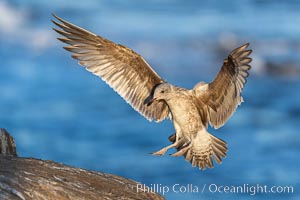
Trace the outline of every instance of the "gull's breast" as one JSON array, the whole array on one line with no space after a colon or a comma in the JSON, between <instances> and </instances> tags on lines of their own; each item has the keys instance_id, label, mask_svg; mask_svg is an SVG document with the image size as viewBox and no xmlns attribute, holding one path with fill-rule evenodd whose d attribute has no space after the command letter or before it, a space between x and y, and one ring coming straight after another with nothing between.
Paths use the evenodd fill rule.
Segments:
<instances>
[{"instance_id":1,"label":"gull's breast","mask_svg":"<svg viewBox=\"0 0 300 200\"><path fill-rule=\"evenodd\" d=\"M196 106L193 101L189 98L181 97L177 97L172 100L169 104L173 119L173 121L179 125L184 135L185 136L189 138L191 135L197 132L203 127L201 118L198 111Z\"/></svg>"}]
</instances>

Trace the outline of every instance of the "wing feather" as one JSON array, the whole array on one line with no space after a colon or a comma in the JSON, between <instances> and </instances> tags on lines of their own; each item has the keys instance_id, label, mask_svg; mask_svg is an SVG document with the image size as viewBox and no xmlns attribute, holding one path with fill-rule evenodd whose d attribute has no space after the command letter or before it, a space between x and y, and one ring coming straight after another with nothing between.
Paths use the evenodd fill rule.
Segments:
<instances>
[{"instance_id":1,"label":"wing feather","mask_svg":"<svg viewBox=\"0 0 300 200\"><path fill-rule=\"evenodd\" d=\"M203 103L207 105L208 119L211 126L217 128L222 127L235 111L238 105L240 105L243 101L241 93L247 80L246 79L249 75L248 71L249 71L251 67L249 64L252 60L249 56L253 50L246 50L249 45L248 43L238 48L237 48L231 52L227 59L225 59L222 67L220 71L214 80L210 84L198 83L193 89L195 93L197 101L202 105ZM202 107L199 109L203 109L203 106Z\"/></svg>"},{"instance_id":2,"label":"wing feather","mask_svg":"<svg viewBox=\"0 0 300 200\"><path fill-rule=\"evenodd\" d=\"M63 48L73 53L72 57L78 60L80 65L85 66L87 70L98 76L102 79L111 87L128 103L137 111L147 119L150 121L153 119L158 122L167 118L169 114L169 110L165 102L155 102L149 106L144 105L144 101L151 93L154 87L164 81L150 66L142 57L130 49L124 46L116 44L106 39L72 24L62 19L55 15L52 15L59 21L51 21L61 29L54 28L55 31L62 36L59 40L69 45Z\"/></svg>"}]
</instances>

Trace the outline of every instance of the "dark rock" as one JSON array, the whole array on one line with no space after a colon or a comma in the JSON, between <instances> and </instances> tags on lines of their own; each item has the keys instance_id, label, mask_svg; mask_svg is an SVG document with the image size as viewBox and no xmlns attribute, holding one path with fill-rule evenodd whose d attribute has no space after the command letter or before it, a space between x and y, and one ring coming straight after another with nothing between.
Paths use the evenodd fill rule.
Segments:
<instances>
[{"instance_id":1,"label":"dark rock","mask_svg":"<svg viewBox=\"0 0 300 200\"><path fill-rule=\"evenodd\" d=\"M297 64L288 62L284 63L275 63L267 62L266 65L266 71L269 75L276 76L282 76L295 77L299 77L300 73L300 68Z\"/></svg>"},{"instance_id":2,"label":"dark rock","mask_svg":"<svg viewBox=\"0 0 300 200\"><path fill-rule=\"evenodd\" d=\"M16 146L14 139L5 129L0 128L0 154L3 155L8 156L8 155L17 157L17 153Z\"/></svg>"}]
</instances>

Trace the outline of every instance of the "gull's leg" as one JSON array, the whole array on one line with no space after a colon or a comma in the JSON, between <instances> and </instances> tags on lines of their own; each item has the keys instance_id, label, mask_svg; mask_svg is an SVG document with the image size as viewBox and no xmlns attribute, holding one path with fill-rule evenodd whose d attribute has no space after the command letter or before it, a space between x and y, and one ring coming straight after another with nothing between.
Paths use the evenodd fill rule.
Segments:
<instances>
[{"instance_id":1,"label":"gull's leg","mask_svg":"<svg viewBox=\"0 0 300 200\"><path fill-rule=\"evenodd\" d=\"M175 157L180 156L186 153L192 146L192 142L189 142L187 145L183 146L180 150L173 154L170 154L170 156L177 156Z\"/></svg>"},{"instance_id":2,"label":"gull's leg","mask_svg":"<svg viewBox=\"0 0 300 200\"><path fill-rule=\"evenodd\" d=\"M176 133L173 134L168 137L168 138L170 142L174 143L176 139Z\"/></svg>"},{"instance_id":3,"label":"gull's leg","mask_svg":"<svg viewBox=\"0 0 300 200\"><path fill-rule=\"evenodd\" d=\"M191 148L192 144L191 142L189 145L187 145L175 153L174 154L170 154L170 156L177 156L175 157L183 155L185 153Z\"/></svg>"},{"instance_id":4,"label":"gull's leg","mask_svg":"<svg viewBox=\"0 0 300 200\"><path fill-rule=\"evenodd\" d=\"M165 154L167 150L171 148L176 146L174 142L173 144L170 145L165 147L160 150L153 153L152 154L152 155L161 156Z\"/></svg>"},{"instance_id":5,"label":"gull's leg","mask_svg":"<svg viewBox=\"0 0 300 200\"><path fill-rule=\"evenodd\" d=\"M174 143L165 147L158 151L151 154L154 155L161 156L165 154L167 150L173 147L178 147L176 146L182 142L182 138L179 139L179 137L176 137L176 139Z\"/></svg>"}]
</instances>

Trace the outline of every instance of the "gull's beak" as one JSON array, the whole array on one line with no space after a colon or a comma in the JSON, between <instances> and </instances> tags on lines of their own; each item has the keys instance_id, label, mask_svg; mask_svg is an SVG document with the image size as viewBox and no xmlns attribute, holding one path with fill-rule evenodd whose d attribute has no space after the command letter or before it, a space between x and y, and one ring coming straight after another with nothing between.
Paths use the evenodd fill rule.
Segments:
<instances>
[{"instance_id":1,"label":"gull's beak","mask_svg":"<svg viewBox=\"0 0 300 200\"><path fill-rule=\"evenodd\" d=\"M157 99L153 98L153 95L149 95L144 101L144 105L145 103L148 107L149 106Z\"/></svg>"}]
</instances>

